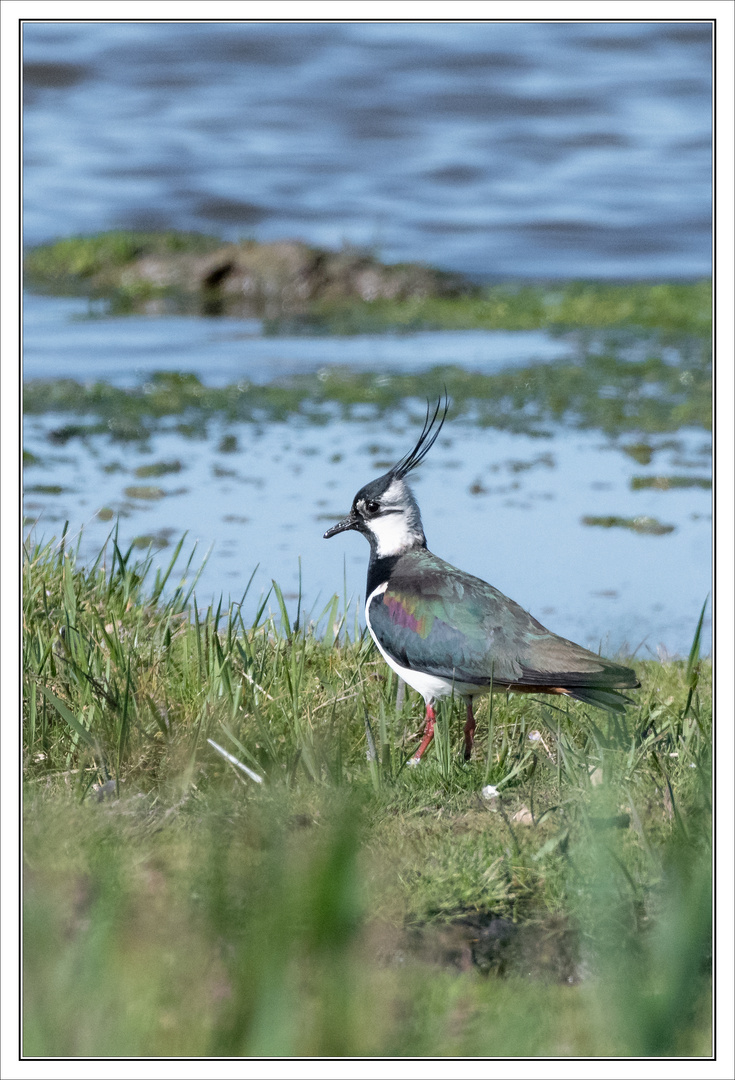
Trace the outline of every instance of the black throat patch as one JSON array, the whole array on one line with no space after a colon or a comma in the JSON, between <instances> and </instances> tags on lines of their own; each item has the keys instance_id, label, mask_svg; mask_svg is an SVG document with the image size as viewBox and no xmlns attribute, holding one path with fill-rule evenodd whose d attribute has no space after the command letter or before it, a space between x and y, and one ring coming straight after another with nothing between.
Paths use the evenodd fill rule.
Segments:
<instances>
[{"instance_id":1,"label":"black throat patch","mask_svg":"<svg viewBox=\"0 0 735 1080\"><path fill-rule=\"evenodd\" d=\"M389 581L395 567L402 556L401 554L383 557L378 557L372 550L368 568L366 591L366 599L381 585Z\"/></svg>"}]
</instances>

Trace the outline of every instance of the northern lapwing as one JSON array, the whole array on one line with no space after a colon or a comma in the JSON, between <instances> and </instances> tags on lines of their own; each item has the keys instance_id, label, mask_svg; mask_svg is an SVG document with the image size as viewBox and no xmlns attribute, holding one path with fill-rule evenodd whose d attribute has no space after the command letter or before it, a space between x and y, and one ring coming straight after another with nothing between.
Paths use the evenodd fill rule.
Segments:
<instances>
[{"instance_id":1,"label":"northern lapwing","mask_svg":"<svg viewBox=\"0 0 735 1080\"><path fill-rule=\"evenodd\" d=\"M426 720L423 739L411 762L417 765L433 738L436 699L452 695L462 696L467 702L467 720L464 729L464 759L470 760L475 728L472 699L495 688L516 692L563 695L612 712L622 713L631 700L616 691L640 687L634 670L608 661L569 640L552 633L515 602L484 581L449 564L428 550L419 508L404 478L422 461L436 441L449 409L447 399L440 419L441 400L432 414L429 405L423 428L414 447L386 473L359 489L348 515L324 533L324 539L352 529L364 534L370 545L365 614L367 625L380 653L393 670L426 699Z\"/></svg>"}]
</instances>

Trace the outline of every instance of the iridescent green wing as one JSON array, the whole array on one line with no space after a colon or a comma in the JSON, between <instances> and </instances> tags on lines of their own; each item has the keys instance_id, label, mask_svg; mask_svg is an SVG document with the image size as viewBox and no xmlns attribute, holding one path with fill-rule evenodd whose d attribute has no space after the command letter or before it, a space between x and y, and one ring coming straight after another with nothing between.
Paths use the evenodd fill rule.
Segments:
<instances>
[{"instance_id":1,"label":"iridescent green wing","mask_svg":"<svg viewBox=\"0 0 735 1080\"><path fill-rule=\"evenodd\" d=\"M493 681L498 685L621 687L637 685L632 670L607 662L595 654L547 630L525 610L490 585L449 565L426 550L408 553L397 564L384 593L373 598L369 613L371 625L385 651L401 665L438 676L483 685Z\"/></svg>"}]
</instances>

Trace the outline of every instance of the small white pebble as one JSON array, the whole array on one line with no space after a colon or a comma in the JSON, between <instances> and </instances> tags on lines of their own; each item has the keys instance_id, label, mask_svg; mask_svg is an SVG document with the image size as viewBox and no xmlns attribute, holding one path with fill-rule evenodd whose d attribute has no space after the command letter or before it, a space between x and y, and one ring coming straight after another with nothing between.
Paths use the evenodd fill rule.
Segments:
<instances>
[{"instance_id":1,"label":"small white pebble","mask_svg":"<svg viewBox=\"0 0 735 1080\"><path fill-rule=\"evenodd\" d=\"M498 797L499 793L497 787L492 785L487 785L482 788L482 797L488 800Z\"/></svg>"}]
</instances>

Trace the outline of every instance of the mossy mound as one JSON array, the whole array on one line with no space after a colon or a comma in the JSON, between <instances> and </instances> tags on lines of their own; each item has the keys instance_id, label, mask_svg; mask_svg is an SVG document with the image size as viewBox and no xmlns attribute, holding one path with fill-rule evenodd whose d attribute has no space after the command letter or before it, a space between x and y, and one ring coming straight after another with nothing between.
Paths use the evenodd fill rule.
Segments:
<instances>
[{"instance_id":1,"label":"mossy mound","mask_svg":"<svg viewBox=\"0 0 735 1080\"><path fill-rule=\"evenodd\" d=\"M31 249L25 256L25 269L28 285L46 290L106 296L131 305L160 297L196 297L216 311L218 303L229 311L244 308L256 314L305 313L315 301L337 302L352 299L363 301L402 301L430 296L456 296L473 288L460 277L417 264L383 265L369 252L347 247L335 253L296 241L261 243L251 240L223 244L214 237L193 233L141 233L118 231L87 237L74 237Z\"/></svg>"},{"instance_id":2,"label":"mossy mound","mask_svg":"<svg viewBox=\"0 0 735 1080\"><path fill-rule=\"evenodd\" d=\"M517 282L482 286L463 276L416 263L384 264L370 252L347 246L337 252L314 247L293 239L264 244L248 238L231 244L200 233L113 231L90 236L72 237L27 250L24 265L27 287L57 295L82 295L106 299L116 314L137 311L180 311L264 318L268 333L327 333L346 334L425 329L482 329L515 330L587 328L633 328L654 330L665 338L711 336L712 282L629 282L561 281L542 283Z\"/></svg>"}]
</instances>

